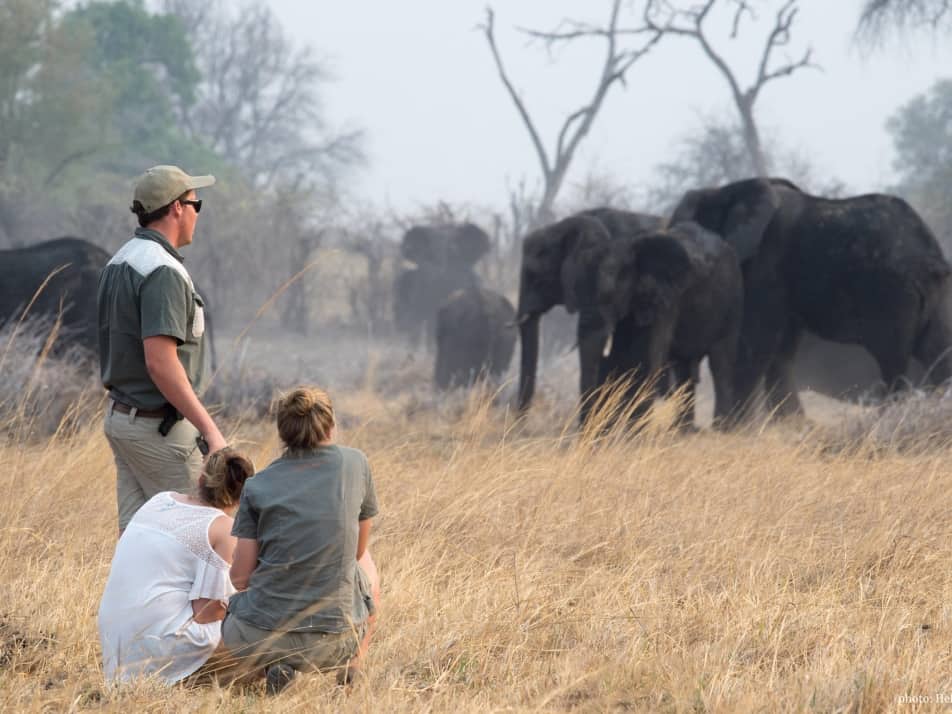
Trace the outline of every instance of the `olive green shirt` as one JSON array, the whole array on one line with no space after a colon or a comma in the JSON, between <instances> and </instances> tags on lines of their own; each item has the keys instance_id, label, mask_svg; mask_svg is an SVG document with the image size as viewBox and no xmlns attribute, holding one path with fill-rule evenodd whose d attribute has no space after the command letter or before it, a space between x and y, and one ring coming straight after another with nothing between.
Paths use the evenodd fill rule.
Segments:
<instances>
[{"instance_id":1,"label":"olive green shirt","mask_svg":"<svg viewBox=\"0 0 952 714\"><path fill-rule=\"evenodd\" d=\"M168 402L153 382L146 369L143 339L154 336L167 336L176 339L178 357L194 390L201 393L207 381L204 302L195 289L181 256L158 231L139 227L133 237L115 254L101 273L98 292L98 316L101 381L116 400L141 409L159 409Z\"/></svg>"},{"instance_id":2,"label":"olive green shirt","mask_svg":"<svg viewBox=\"0 0 952 714\"><path fill-rule=\"evenodd\" d=\"M228 614L261 629L276 631L344 632L367 619L373 607L366 579L359 576L356 558L359 522L377 515L378 509L372 475L366 456L360 450L333 445L294 455L285 454L245 483L231 535L258 541L258 560L247 589L231 597Z\"/></svg>"}]
</instances>

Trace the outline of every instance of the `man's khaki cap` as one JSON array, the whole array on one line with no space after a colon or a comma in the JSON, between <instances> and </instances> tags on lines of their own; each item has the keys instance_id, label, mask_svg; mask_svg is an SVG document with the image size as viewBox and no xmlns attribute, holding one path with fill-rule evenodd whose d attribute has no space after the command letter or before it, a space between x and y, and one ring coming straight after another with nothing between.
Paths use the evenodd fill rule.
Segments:
<instances>
[{"instance_id":1,"label":"man's khaki cap","mask_svg":"<svg viewBox=\"0 0 952 714\"><path fill-rule=\"evenodd\" d=\"M215 184L215 177L210 175L198 176L190 176L177 166L167 165L158 165L149 169L137 179L134 192L134 201L140 202L145 212L150 213L169 204L190 190L208 187Z\"/></svg>"}]
</instances>

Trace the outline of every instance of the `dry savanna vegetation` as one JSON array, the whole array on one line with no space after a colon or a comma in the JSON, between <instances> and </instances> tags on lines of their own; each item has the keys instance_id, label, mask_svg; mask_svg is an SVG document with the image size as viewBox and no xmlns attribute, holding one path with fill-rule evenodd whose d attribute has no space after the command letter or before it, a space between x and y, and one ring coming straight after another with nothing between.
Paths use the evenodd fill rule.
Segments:
<instances>
[{"instance_id":1,"label":"dry savanna vegetation","mask_svg":"<svg viewBox=\"0 0 952 714\"><path fill-rule=\"evenodd\" d=\"M381 506L372 547L384 580L380 626L362 681L347 694L329 677L304 677L276 699L266 699L261 688L163 687L148 681L116 689L103 685L95 618L116 537L113 465L97 419L75 419L48 439L23 425L30 417L6 391L0 464L0 710L7 711L584 711L878 711L905 707L903 699L952 693L952 595L947 495L952 487L948 441L942 432L941 400L915 396L879 410L845 409L810 423L784 423L736 434L680 435L664 428L664 409L642 433L577 433L566 401L543 396L526 422L517 423L492 395L475 393L436 403L386 391L382 375L336 393L344 440L371 455ZM279 448L269 421L235 418L230 431L262 466ZM807 406L822 418L816 399Z\"/></svg>"}]
</instances>

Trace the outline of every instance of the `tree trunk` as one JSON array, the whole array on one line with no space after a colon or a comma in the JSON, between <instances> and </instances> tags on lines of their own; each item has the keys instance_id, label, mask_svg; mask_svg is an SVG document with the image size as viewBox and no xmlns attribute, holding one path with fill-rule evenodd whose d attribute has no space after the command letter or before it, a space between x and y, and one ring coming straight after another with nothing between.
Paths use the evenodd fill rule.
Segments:
<instances>
[{"instance_id":1,"label":"tree trunk","mask_svg":"<svg viewBox=\"0 0 952 714\"><path fill-rule=\"evenodd\" d=\"M758 177L763 178L768 177L768 169L758 130L751 106L746 106L742 104L738 107L741 115L743 132L745 145L748 151L752 166Z\"/></svg>"}]
</instances>

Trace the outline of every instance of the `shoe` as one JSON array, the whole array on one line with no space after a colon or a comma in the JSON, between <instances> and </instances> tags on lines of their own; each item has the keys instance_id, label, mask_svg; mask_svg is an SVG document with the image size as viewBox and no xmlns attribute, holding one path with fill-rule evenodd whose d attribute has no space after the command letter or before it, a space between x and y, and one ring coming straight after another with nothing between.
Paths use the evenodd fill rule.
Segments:
<instances>
[{"instance_id":1,"label":"shoe","mask_svg":"<svg viewBox=\"0 0 952 714\"><path fill-rule=\"evenodd\" d=\"M288 664L280 663L269 665L266 669L266 693L269 695L276 695L285 689L291 682L297 673L295 669Z\"/></svg>"},{"instance_id":2,"label":"shoe","mask_svg":"<svg viewBox=\"0 0 952 714\"><path fill-rule=\"evenodd\" d=\"M354 668L347 666L345 666L338 670L336 677L338 686L350 688L353 684L358 671Z\"/></svg>"}]
</instances>

